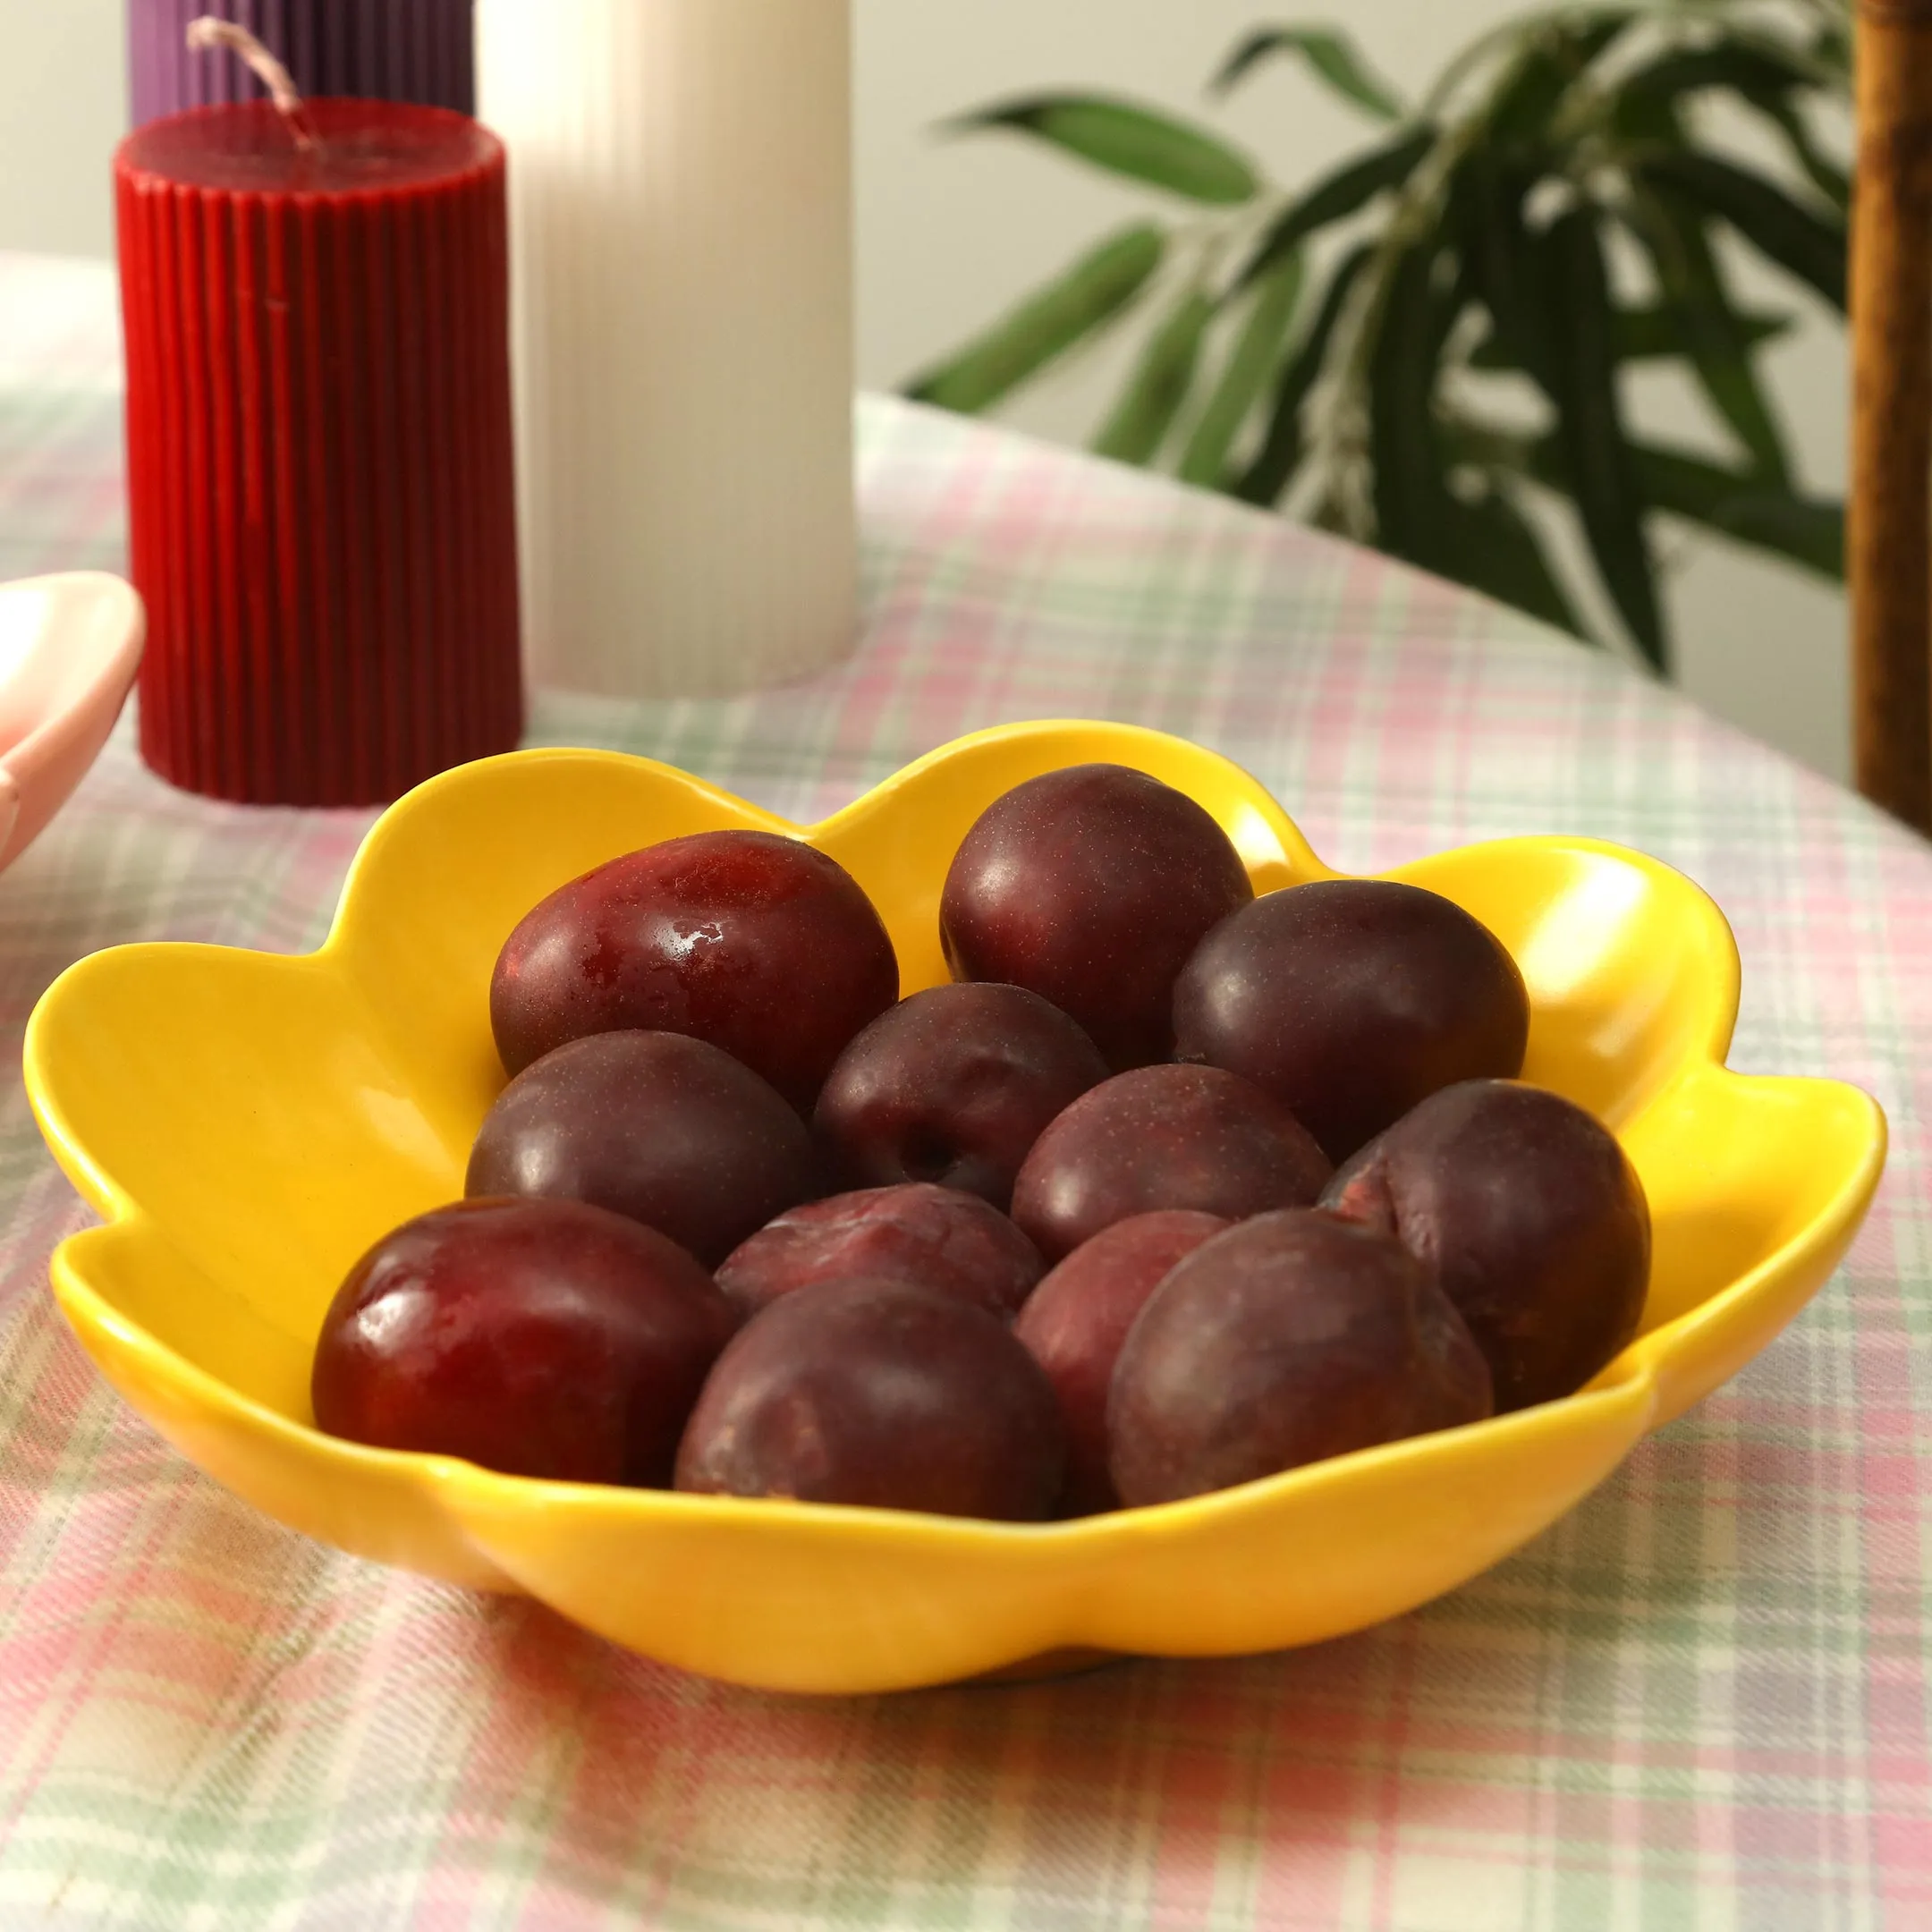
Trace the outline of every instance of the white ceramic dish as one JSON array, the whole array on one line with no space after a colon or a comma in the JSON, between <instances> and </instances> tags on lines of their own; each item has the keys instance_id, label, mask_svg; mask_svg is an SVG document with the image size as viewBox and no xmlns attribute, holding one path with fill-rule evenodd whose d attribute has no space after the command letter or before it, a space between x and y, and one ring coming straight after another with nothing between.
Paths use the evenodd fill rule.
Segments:
<instances>
[{"instance_id":1,"label":"white ceramic dish","mask_svg":"<svg viewBox=\"0 0 1932 1932\"><path fill-rule=\"evenodd\" d=\"M144 606L129 583L105 572L70 572L0 583L0 869L12 863L45 826L90 767L115 722L139 669L146 630Z\"/></svg>"}]
</instances>

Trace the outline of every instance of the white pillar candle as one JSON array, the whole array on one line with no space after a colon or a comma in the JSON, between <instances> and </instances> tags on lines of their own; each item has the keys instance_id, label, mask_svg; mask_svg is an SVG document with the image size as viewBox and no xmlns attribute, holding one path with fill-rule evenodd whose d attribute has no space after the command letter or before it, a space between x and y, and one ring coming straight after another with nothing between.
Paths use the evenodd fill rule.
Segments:
<instances>
[{"instance_id":1,"label":"white pillar candle","mask_svg":"<svg viewBox=\"0 0 1932 1932\"><path fill-rule=\"evenodd\" d=\"M525 630L537 681L621 696L665 696L728 691L812 670L841 657L853 643L856 555L852 465L852 317L850 0L478 0L479 113L508 146Z\"/></svg>"}]
</instances>

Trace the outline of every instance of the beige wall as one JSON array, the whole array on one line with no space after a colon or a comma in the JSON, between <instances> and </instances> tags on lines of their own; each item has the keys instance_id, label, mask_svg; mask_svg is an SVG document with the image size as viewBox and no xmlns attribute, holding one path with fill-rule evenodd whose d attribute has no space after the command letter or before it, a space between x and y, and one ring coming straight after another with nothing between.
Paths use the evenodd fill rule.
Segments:
<instances>
[{"instance_id":1,"label":"beige wall","mask_svg":"<svg viewBox=\"0 0 1932 1932\"><path fill-rule=\"evenodd\" d=\"M125 119L125 84L121 0L0 0L0 249L105 255L112 247L108 158Z\"/></svg>"},{"instance_id":2,"label":"beige wall","mask_svg":"<svg viewBox=\"0 0 1932 1932\"><path fill-rule=\"evenodd\" d=\"M1204 113L1203 80L1240 30L1261 17L1346 18L1375 61L1398 83L1418 88L1457 44L1513 10L1501 0L1329 0L1284 11L1255 0L857 0L860 371L874 386L903 380L1135 204L1134 191L1051 159L1013 139L940 140L932 130L951 112L999 95L1055 86L1105 88ZM0 247L105 254L111 244L105 166L123 112L119 0L0 0ZM1686 688L1717 711L1836 775L1846 768L1843 599L1799 572L1715 544L1674 540L1674 604ZM1257 79L1219 121L1284 182L1301 179L1362 135L1361 123L1285 68ZM1806 478L1817 487L1842 487L1845 413L1843 336L1822 318L1776 352L1775 377ZM1009 419L1036 432L1073 441L1089 423L1114 368L1105 352L1019 398ZM1641 413L1681 435L1685 400L1665 384L1640 394Z\"/></svg>"}]
</instances>

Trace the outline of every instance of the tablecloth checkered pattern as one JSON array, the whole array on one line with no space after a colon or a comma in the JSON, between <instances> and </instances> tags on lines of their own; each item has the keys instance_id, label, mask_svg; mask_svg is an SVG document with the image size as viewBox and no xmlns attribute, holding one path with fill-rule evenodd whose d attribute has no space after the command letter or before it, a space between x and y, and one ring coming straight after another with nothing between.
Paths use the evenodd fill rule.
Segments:
<instances>
[{"instance_id":1,"label":"tablecloth checkered pattern","mask_svg":"<svg viewBox=\"0 0 1932 1932\"><path fill-rule=\"evenodd\" d=\"M259 1518L180 1460L107 1393L62 1324L45 1284L49 1250L87 1216L41 1148L16 1081L0 1096L0 1926L381 1932L379 1928L1266 1928L1274 1932L1875 1932L1932 1927L1927 1496L1932 1486L1932 848L1670 694L1499 609L1336 543L1133 474L881 400L860 408L865 635L852 661L812 682L726 702L538 704L535 736L650 752L801 818L818 816L953 734L1007 718L1094 715L1163 726L1224 750L1275 789L1326 857L1360 869L1494 834L1582 831L1649 849L1706 885L1738 929L1746 986L1734 1065L1847 1078L1879 1097L1896 1133L1890 1174L1848 1267L1780 1342L1531 1546L1470 1586L1394 1624L1302 1653L1216 1663L1135 1663L1054 1683L813 1703L719 1688L613 1649L525 1602L478 1597L334 1555ZM293 950L318 941L367 814L233 809L171 792L140 767L124 725L71 807L0 883L0 1022L11 1063L33 1001L66 963L102 945L160 936ZM120 561L118 386L111 281L98 269L0 258L0 577Z\"/></svg>"}]
</instances>

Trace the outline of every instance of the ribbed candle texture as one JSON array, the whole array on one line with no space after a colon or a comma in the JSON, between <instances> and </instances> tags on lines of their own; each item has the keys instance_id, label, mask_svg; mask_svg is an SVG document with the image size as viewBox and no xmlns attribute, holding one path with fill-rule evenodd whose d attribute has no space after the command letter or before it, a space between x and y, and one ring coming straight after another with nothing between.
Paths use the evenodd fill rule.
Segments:
<instances>
[{"instance_id":1,"label":"ribbed candle texture","mask_svg":"<svg viewBox=\"0 0 1932 1932\"><path fill-rule=\"evenodd\" d=\"M187 24L206 14L247 27L284 64L304 96L345 96L420 103L472 114L475 101L473 0L125 0L131 126L196 106L262 98L266 90L239 60L187 49Z\"/></svg>"},{"instance_id":2,"label":"ribbed candle texture","mask_svg":"<svg viewBox=\"0 0 1932 1932\"><path fill-rule=\"evenodd\" d=\"M309 103L323 155L297 157L277 114L261 105L207 109L155 123L123 142L114 163L125 337L131 577L148 605L149 631L140 684L140 748L152 767L182 787L235 801L323 805L383 802L446 767L514 746L522 719L508 355L504 149L474 123L435 108L326 99Z\"/></svg>"},{"instance_id":3,"label":"ribbed candle texture","mask_svg":"<svg viewBox=\"0 0 1932 1932\"><path fill-rule=\"evenodd\" d=\"M853 640L856 562L852 466L852 327L849 5L839 0L479 0L479 111L511 148L513 280L526 639L539 681L622 696L677 695L743 688L818 667L845 654Z\"/></svg>"}]
</instances>

